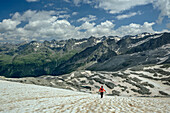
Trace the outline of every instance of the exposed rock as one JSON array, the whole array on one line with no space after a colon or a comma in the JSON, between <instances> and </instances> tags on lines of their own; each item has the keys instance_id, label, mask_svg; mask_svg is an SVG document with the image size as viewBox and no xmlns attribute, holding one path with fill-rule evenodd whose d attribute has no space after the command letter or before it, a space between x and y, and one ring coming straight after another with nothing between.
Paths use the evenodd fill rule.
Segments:
<instances>
[{"instance_id":1,"label":"exposed rock","mask_svg":"<svg viewBox=\"0 0 170 113\"><path fill-rule=\"evenodd\" d=\"M112 90L112 95L114 95L119 96L120 92L115 90Z\"/></svg>"},{"instance_id":2,"label":"exposed rock","mask_svg":"<svg viewBox=\"0 0 170 113\"><path fill-rule=\"evenodd\" d=\"M110 82L105 82L105 84L108 88L113 89L115 86L116 88L116 85Z\"/></svg>"},{"instance_id":3,"label":"exposed rock","mask_svg":"<svg viewBox=\"0 0 170 113\"><path fill-rule=\"evenodd\" d=\"M166 93L162 91L160 91L158 92L162 95L168 96L169 94Z\"/></svg>"}]
</instances>

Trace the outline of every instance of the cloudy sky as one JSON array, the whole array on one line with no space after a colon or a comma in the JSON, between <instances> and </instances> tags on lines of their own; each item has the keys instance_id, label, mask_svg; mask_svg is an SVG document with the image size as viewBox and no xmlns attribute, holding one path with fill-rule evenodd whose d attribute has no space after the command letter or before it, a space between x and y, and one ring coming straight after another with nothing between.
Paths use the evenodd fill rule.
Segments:
<instances>
[{"instance_id":1,"label":"cloudy sky","mask_svg":"<svg viewBox=\"0 0 170 113\"><path fill-rule=\"evenodd\" d=\"M148 32L152 33L157 32L170 32L170 0L0 0L0 42L19 42L36 40L39 41L57 39L55 40L60 40L72 38L86 38L92 36L100 37L101 36L114 36L135 35L144 32Z\"/></svg>"}]
</instances>

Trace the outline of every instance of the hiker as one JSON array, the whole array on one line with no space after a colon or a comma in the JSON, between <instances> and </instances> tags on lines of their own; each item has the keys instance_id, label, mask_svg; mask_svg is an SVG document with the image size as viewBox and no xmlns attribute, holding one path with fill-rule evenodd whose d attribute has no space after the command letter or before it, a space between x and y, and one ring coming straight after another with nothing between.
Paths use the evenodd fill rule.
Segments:
<instances>
[{"instance_id":1,"label":"hiker","mask_svg":"<svg viewBox=\"0 0 170 113\"><path fill-rule=\"evenodd\" d=\"M100 89L99 90L99 91L101 95L101 98L103 98L103 94L105 91L105 90L102 85Z\"/></svg>"}]
</instances>

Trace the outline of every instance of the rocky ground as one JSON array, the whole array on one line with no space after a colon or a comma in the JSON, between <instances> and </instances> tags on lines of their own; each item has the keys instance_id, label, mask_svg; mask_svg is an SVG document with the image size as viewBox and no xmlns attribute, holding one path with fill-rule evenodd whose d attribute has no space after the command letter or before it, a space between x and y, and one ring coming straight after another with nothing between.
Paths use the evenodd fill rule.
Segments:
<instances>
[{"instance_id":1,"label":"rocky ground","mask_svg":"<svg viewBox=\"0 0 170 113\"><path fill-rule=\"evenodd\" d=\"M90 93L95 94L97 93L101 85L103 85L107 92L107 95L131 96L141 96L158 97L156 96L165 97L169 97L170 95L170 69L169 65L154 65L152 66L144 66L146 67L140 66L136 66L132 68L128 68L128 69L115 72L93 71L86 71L88 70L80 71L76 71L69 74L64 75L60 76L54 76L46 75L39 77L14 78L5 78L1 77L1 79L18 82L32 84L47 86L59 88L70 89L76 91L86 92Z\"/></svg>"},{"instance_id":2,"label":"rocky ground","mask_svg":"<svg viewBox=\"0 0 170 113\"><path fill-rule=\"evenodd\" d=\"M170 98L152 98L136 97L106 96L105 95L103 99L100 99L100 96L96 94L92 94L73 91L69 90L40 86L29 84L23 84L14 82L4 81L0 80L0 113L10 113L14 112L21 113L29 112L54 113L52 112L68 113L73 112L71 113L80 112L85 113L97 112L95 113L102 112L113 113L124 112L129 113L144 112L151 113L155 112L164 113L168 113L170 110Z\"/></svg>"}]
</instances>

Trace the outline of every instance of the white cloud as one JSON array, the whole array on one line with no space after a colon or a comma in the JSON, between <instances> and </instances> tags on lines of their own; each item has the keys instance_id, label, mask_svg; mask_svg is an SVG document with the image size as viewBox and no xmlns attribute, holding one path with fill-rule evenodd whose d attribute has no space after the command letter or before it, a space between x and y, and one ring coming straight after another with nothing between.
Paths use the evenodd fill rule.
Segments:
<instances>
[{"instance_id":1,"label":"white cloud","mask_svg":"<svg viewBox=\"0 0 170 113\"><path fill-rule=\"evenodd\" d=\"M122 15L118 15L116 18L119 20L132 17L133 16L141 14L140 12L133 12L126 14Z\"/></svg>"},{"instance_id":2,"label":"white cloud","mask_svg":"<svg viewBox=\"0 0 170 113\"><path fill-rule=\"evenodd\" d=\"M59 39L78 38L83 38L83 36L78 29L74 26L70 24L70 22L64 19L65 17L69 15L63 15L60 13L56 11L35 11L29 10L21 14L17 12L14 15L13 13L12 19L5 19L1 22L0 23L0 30L2 33L1 35L0 33L0 37L8 39L5 41L16 41L14 42L26 40L31 41L32 39L43 40ZM22 27L17 27L19 28L15 27L21 23L26 23L25 25L23 24Z\"/></svg>"},{"instance_id":3,"label":"white cloud","mask_svg":"<svg viewBox=\"0 0 170 113\"><path fill-rule=\"evenodd\" d=\"M78 12L73 12L72 14L73 16L78 14Z\"/></svg>"},{"instance_id":4,"label":"white cloud","mask_svg":"<svg viewBox=\"0 0 170 113\"><path fill-rule=\"evenodd\" d=\"M83 23L80 27L77 27L81 30L82 29L89 30L87 29L92 29L95 25L95 23L92 23L87 22Z\"/></svg>"},{"instance_id":5,"label":"white cloud","mask_svg":"<svg viewBox=\"0 0 170 113\"><path fill-rule=\"evenodd\" d=\"M132 23L128 25L119 27L119 28L115 30L117 35L121 36L128 35L135 35L140 33L147 32L154 33L155 32L152 28L152 26L156 23L152 22L153 23L144 22L144 24L143 25Z\"/></svg>"},{"instance_id":6,"label":"white cloud","mask_svg":"<svg viewBox=\"0 0 170 113\"><path fill-rule=\"evenodd\" d=\"M113 14L116 13L124 12L122 11L128 10L136 6L148 4L153 2L155 0L73 0L73 3L77 6L81 5L79 4L81 3L90 4L95 6L95 8L101 8L108 11L109 12Z\"/></svg>"},{"instance_id":7,"label":"white cloud","mask_svg":"<svg viewBox=\"0 0 170 113\"><path fill-rule=\"evenodd\" d=\"M10 19L5 19L1 22L0 23L0 32L4 32L9 31L16 29L16 26L20 24L20 22L19 21L15 21Z\"/></svg>"},{"instance_id":8,"label":"white cloud","mask_svg":"<svg viewBox=\"0 0 170 113\"><path fill-rule=\"evenodd\" d=\"M154 0L106 0L108 1L100 0L96 0L99 1L98 5L96 7L102 8L106 10L110 11L110 13L119 13L123 11L131 9L133 7L141 5L144 5L152 2Z\"/></svg>"},{"instance_id":9,"label":"white cloud","mask_svg":"<svg viewBox=\"0 0 170 113\"><path fill-rule=\"evenodd\" d=\"M33 37L50 38L54 37L61 38L69 38L65 36L69 34L70 38L73 32L74 34L74 29L67 20L58 20L58 18L62 18L60 16L60 14L57 18L57 16L52 16L53 12L49 11L48 13L46 12L38 12L34 15L40 15L38 16L30 19L28 24L24 26L22 33L24 30L26 33L26 34L31 32L32 35L29 37ZM43 18L45 19L42 19Z\"/></svg>"},{"instance_id":10,"label":"white cloud","mask_svg":"<svg viewBox=\"0 0 170 113\"><path fill-rule=\"evenodd\" d=\"M166 24L166 26L169 30L170 28L170 23Z\"/></svg>"},{"instance_id":11,"label":"white cloud","mask_svg":"<svg viewBox=\"0 0 170 113\"><path fill-rule=\"evenodd\" d=\"M90 4L94 2L96 0L92 1L94 0L72 0L73 2L76 6L80 6L81 3ZM65 0L67 2L71 2L69 0Z\"/></svg>"},{"instance_id":12,"label":"white cloud","mask_svg":"<svg viewBox=\"0 0 170 113\"><path fill-rule=\"evenodd\" d=\"M52 15L55 15L59 18L68 18L71 16L67 14L64 14L68 12L66 11L37 11L27 10L27 11L22 14L24 15L20 15L20 13L16 12L17 13L13 14L12 18L13 20L24 21L32 21L41 20L45 20L51 18Z\"/></svg>"},{"instance_id":13,"label":"white cloud","mask_svg":"<svg viewBox=\"0 0 170 113\"><path fill-rule=\"evenodd\" d=\"M98 25L94 24L96 23L91 23L87 22L83 23L79 28L78 26L79 30L85 30L85 32L82 32L83 36L88 37L93 36L91 35L98 37L105 35L107 36L110 35L114 34L114 30L113 29L115 25L110 21L106 20L108 21L102 22Z\"/></svg>"},{"instance_id":14,"label":"white cloud","mask_svg":"<svg viewBox=\"0 0 170 113\"><path fill-rule=\"evenodd\" d=\"M96 8L101 8L112 14L121 13L127 10L129 10L134 7L144 5L151 3L155 8L160 10L160 13L158 18L157 23L162 23L162 21L166 15L169 19L170 17L170 0L73 0L73 2L76 6L80 6L82 3L87 4L89 4ZM135 16L136 14L134 13L130 13L132 14L122 15L117 16L118 19L129 18L131 16ZM69 0L64 0L67 1L72 2Z\"/></svg>"},{"instance_id":15,"label":"white cloud","mask_svg":"<svg viewBox=\"0 0 170 113\"><path fill-rule=\"evenodd\" d=\"M80 5L78 4L82 1L80 0L73 0L73 1L75 5Z\"/></svg>"},{"instance_id":16,"label":"white cloud","mask_svg":"<svg viewBox=\"0 0 170 113\"><path fill-rule=\"evenodd\" d=\"M29 39L25 37L21 37L20 40L23 41L29 41Z\"/></svg>"},{"instance_id":17,"label":"white cloud","mask_svg":"<svg viewBox=\"0 0 170 113\"><path fill-rule=\"evenodd\" d=\"M169 18L170 18L170 0L155 0L153 3L155 8L158 8L161 12L158 18L157 23L162 23L162 21L165 15L166 16Z\"/></svg>"},{"instance_id":18,"label":"white cloud","mask_svg":"<svg viewBox=\"0 0 170 113\"><path fill-rule=\"evenodd\" d=\"M28 2L36 2L40 0L38 0L25 0Z\"/></svg>"},{"instance_id":19,"label":"white cloud","mask_svg":"<svg viewBox=\"0 0 170 113\"><path fill-rule=\"evenodd\" d=\"M105 35L106 36L112 36L110 35L114 36L116 35L120 36L129 35L134 35L139 34L145 32L149 32L153 33L155 32L152 28L152 26L156 23L152 22L153 23L144 22L144 24L143 25L132 23L128 25L124 26L122 26L117 29L114 28L115 24L110 21L107 21L103 22L98 25L97 25L94 23L85 22L85 23L80 26L78 30L84 30L86 31L82 32L82 35L86 37L89 37L93 35L93 36L100 37Z\"/></svg>"},{"instance_id":20,"label":"white cloud","mask_svg":"<svg viewBox=\"0 0 170 113\"><path fill-rule=\"evenodd\" d=\"M161 23L165 16L169 16L167 17L170 18L170 0L73 0L73 2L76 6L80 6L81 4L81 3L93 5L96 8L101 8L107 11L112 14L124 12L123 11L129 10L134 7L136 6L145 5L151 3L152 3L154 7L160 10L161 12L158 18L157 23ZM125 15L123 16L128 16L126 15Z\"/></svg>"},{"instance_id":21,"label":"white cloud","mask_svg":"<svg viewBox=\"0 0 170 113\"><path fill-rule=\"evenodd\" d=\"M62 15L59 15L58 18L66 18L66 19L70 18L70 15L66 14Z\"/></svg>"},{"instance_id":22,"label":"white cloud","mask_svg":"<svg viewBox=\"0 0 170 113\"><path fill-rule=\"evenodd\" d=\"M94 20L95 16L91 15L92 16L88 16L88 19L87 19L83 21L82 20L83 24L79 26L75 26L71 24L68 20L64 19L59 19L59 17L58 12L54 11L35 11L29 10L21 14L17 12L10 18L12 19L5 19L1 22L0 23L0 37L6 41L16 41L14 42L21 41L30 41L34 39L39 40L46 40L59 39L80 38L86 38L92 36L100 37L104 35L106 36L115 35L121 36L128 35L135 35L144 32L155 32L152 28L152 27L155 23L154 22L150 23L146 22L142 25L134 23L132 23L128 25L122 26L116 29L115 30L115 26L114 22L110 21L107 20L98 24L94 22L91 21ZM20 23L21 25L22 26L18 27L17 27ZM92 20L89 19L90 17ZM24 23L26 24L21 24Z\"/></svg>"},{"instance_id":23,"label":"white cloud","mask_svg":"<svg viewBox=\"0 0 170 113\"><path fill-rule=\"evenodd\" d=\"M64 19L60 20L58 20L58 16L53 14L55 14L55 12L51 11L33 11L29 10L22 14L18 13L16 13L14 14L12 18L12 19L7 20L12 22L7 22L10 23L19 21L19 23L14 24L16 23L11 24L15 27L8 27L12 30L11 31L7 30L1 34L0 33L0 37L4 38L4 36L7 40L8 41L30 41L33 39L42 40L55 39L59 39L78 38L82 38L89 37L92 35L96 36L111 35L114 31L113 32L114 25L111 21L107 21L103 22L98 25L97 25L93 22L94 23L87 22L89 21L84 22L81 26L76 27L70 24L70 22ZM22 27L15 28L17 27L15 26L23 22L28 22L27 24ZM95 17L91 15L88 17L93 18ZM2 22L0 23L5 23L5 20ZM81 30L86 30L82 32ZM2 28L2 24L0 27Z\"/></svg>"},{"instance_id":24,"label":"white cloud","mask_svg":"<svg viewBox=\"0 0 170 113\"><path fill-rule=\"evenodd\" d=\"M52 3L48 3L50 4L47 4L44 6L45 8L54 6L54 4Z\"/></svg>"},{"instance_id":25,"label":"white cloud","mask_svg":"<svg viewBox=\"0 0 170 113\"><path fill-rule=\"evenodd\" d=\"M160 10L161 12L158 19L157 23L161 23L164 17L164 16L168 16L169 19L170 17L170 0L73 0L73 3L77 6L78 6L82 3L89 4L93 5L95 8L101 8L109 12L110 13L114 14L116 13L120 13L124 11L128 10L136 6L145 5L151 3L152 3L154 7Z\"/></svg>"},{"instance_id":26,"label":"white cloud","mask_svg":"<svg viewBox=\"0 0 170 113\"><path fill-rule=\"evenodd\" d=\"M94 21L98 18L96 16L92 15L88 15L88 17L84 17L77 20L77 22L89 22Z\"/></svg>"},{"instance_id":27,"label":"white cloud","mask_svg":"<svg viewBox=\"0 0 170 113\"><path fill-rule=\"evenodd\" d=\"M24 21L28 21L30 19L34 16L36 15L34 14L38 13L36 11L28 10L26 12L25 11L23 15L19 15L21 14L18 12L15 13L12 18L13 20Z\"/></svg>"},{"instance_id":28,"label":"white cloud","mask_svg":"<svg viewBox=\"0 0 170 113\"><path fill-rule=\"evenodd\" d=\"M70 0L64 0L65 2L70 3Z\"/></svg>"},{"instance_id":29,"label":"white cloud","mask_svg":"<svg viewBox=\"0 0 170 113\"><path fill-rule=\"evenodd\" d=\"M3 41L5 39L1 37L0 36L0 41Z\"/></svg>"}]
</instances>

